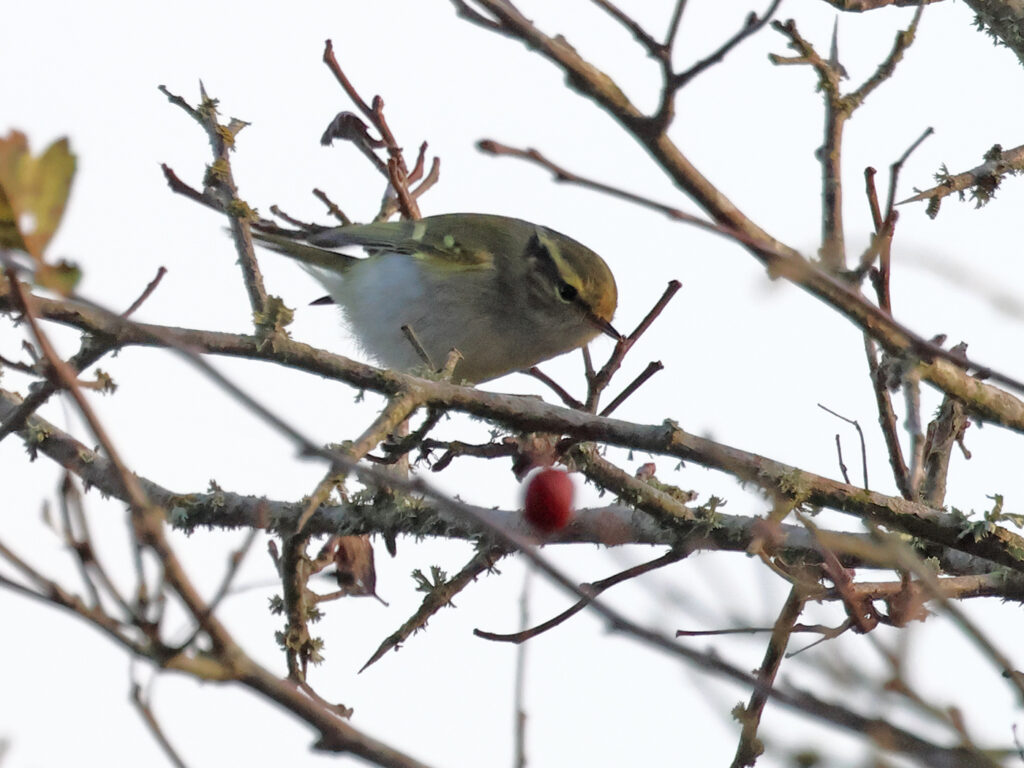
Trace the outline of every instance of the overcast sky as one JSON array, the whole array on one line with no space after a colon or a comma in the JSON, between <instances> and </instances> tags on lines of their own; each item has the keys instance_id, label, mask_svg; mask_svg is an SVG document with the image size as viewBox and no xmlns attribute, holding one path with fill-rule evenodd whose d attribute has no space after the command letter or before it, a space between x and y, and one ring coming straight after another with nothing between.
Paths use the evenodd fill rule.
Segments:
<instances>
[{"instance_id":1,"label":"overcast sky","mask_svg":"<svg viewBox=\"0 0 1024 768\"><path fill-rule=\"evenodd\" d=\"M566 90L557 71L525 48L466 23L442 0L217 4L50 1L6 7L0 37L0 131L24 130L36 150L67 134L80 161L69 210L51 252L79 262L83 293L113 308L126 308L162 265L170 272L136 317L143 321L238 332L250 329L248 305L222 219L166 189L161 161L197 187L210 156L204 133L156 90L160 84L194 102L201 79L224 113L252 123L240 134L233 165L242 197L266 214L275 202L298 219L327 219L311 188L322 187L357 221L374 216L384 187L351 147L322 148L318 137L336 111L353 108L320 60L325 38L364 97L381 94L398 140L411 151L424 139L442 160L441 183L420 201L424 214L477 210L520 217L566 232L602 254L615 273L621 298L615 325L630 330L673 278L684 287L626 363L622 384L657 358L667 367L616 414L643 424L675 419L685 430L836 478L834 434L841 431L852 467L856 434L816 407L819 401L865 426L873 490L894 493L857 330L792 285L771 282L749 254L727 241L585 190L555 184L540 170L474 150L481 137L539 149L567 168L698 213L596 107ZM409 571L438 564L453 574L472 556L469 545L400 540L398 559L378 551L378 587L390 607L358 598L331 604L317 631L325 638L327 662L310 675L321 695L355 708L354 725L436 766L503 766L511 760L513 649L474 638L471 629L515 630L523 568L513 560L466 591L423 632L360 676L359 667L420 603ZM724 765L735 749L737 730L728 710L748 694L609 633L586 612L528 645L530 766ZM1021 71L1013 56L973 30L967 7L947 1L926 8L918 40L897 72L850 121L844 150L849 253L866 246L871 225L860 175L867 164L885 170L929 125L936 129L903 170L900 197L929 184L943 162L954 172L973 167L990 146L1022 144ZM771 66L768 52L787 53L781 35L766 29L682 92L673 137L696 165L764 229L810 256L820 236L821 103L808 68ZM0 737L12 742L3 768L69 764L161 765L165 758L128 704L129 663L120 651L70 618L0 590L0 613L8 618L0 647ZM324 470L164 352L132 349L102 363L120 387L97 403L134 470L177 492L203 492L211 479L229 490L291 501L311 491ZM948 199L935 222L918 206L904 207L897 234L892 287L895 316L918 333L969 341L972 356L1018 377L1024 376L1021 336L1020 184L1015 180L983 211ZM355 761L310 752L311 731L282 713L237 691L166 675L152 689L157 715L189 764L349 764ZM787 585L739 554L704 554L608 595L632 616L664 631L772 624ZM842 638L807 654L848 654L869 670L881 669L876 643L912 642L912 680L939 702L963 707L973 734L984 743L1008 744L1014 713L1006 686L951 625L939 617L904 633ZM382 402L341 385L265 365L219 359L216 366L321 442L337 442L360 433ZM657 71L624 31L588 2L521 2L523 11L549 33L562 32L646 109L657 103ZM0 537L53 573L73 579L75 570L39 514L42 499L54 499L58 473L45 460L26 466L23 447L11 437L0 444L0 476L5 498ZM985 509L993 492L1018 512L1023 493L1019 444L996 427L969 430L970 462L954 457L948 503L964 509ZM284 674L266 601L277 589L262 538L250 555L222 616L255 658ZM294 338L358 357L332 309L306 306L323 292L294 264L269 254L261 260L269 289L297 309ZM913 13L903 9L840 17L840 56L855 85L871 73ZM521 491L506 462L463 459L432 481L476 504L514 509ZM677 62L683 66L717 47L756 5L693 0L684 17ZM658 459L659 477L701 494L724 496L731 514L763 515L768 504L721 474ZM610 551L582 546L547 550L573 577L590 582L659 553L641 547ZM207 589L214 589L240 534L199 533L174 539L183 558ZM822 1L786 0L779 16L796 18L802 34L826 51L835 15ZM86 498L105 554L125 560L123 511L92 492ZM1018 611L978 601L968 607L1009 653L1024 630ZM843 742L768 705L766 736L788 744ZM692 647L714 647L742 669L759 665L765 638L690 640ZM536 577L531 610L539 621L566 607L566 599ZM581 391L581 356L572 354L543 366L551 376ZM55 401L42 414L90 443L76 416ZM440 434L483 441L485 426L455 418ZM492 390L550 395L524 376L488 383ZM660 34L672 3L641 1L645 21ZM609 457L631 472L650 458L612 450ZM0 353L19 358L20 336L3 330ZM841 621L836 610L812 607L806 620ZM582 505L610 502L580 486ZM76 349L76 334L59 334L63 351ZM25 381L11 374L2 386L24 390ZM846 702L873 715L877 701ZM925 415L940 401L928 390Z\"/></svg>"}]
</instances>

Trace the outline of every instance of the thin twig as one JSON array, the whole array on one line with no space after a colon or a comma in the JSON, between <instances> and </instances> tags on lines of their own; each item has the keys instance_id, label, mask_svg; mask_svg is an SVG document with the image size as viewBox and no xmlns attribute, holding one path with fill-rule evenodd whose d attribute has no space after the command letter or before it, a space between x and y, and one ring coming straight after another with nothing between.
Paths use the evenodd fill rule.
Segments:
<instances>
[{"instance_id":1,"label":"thin twig","mask_svg":"<svg viewBox=\"0 0 1024 768\"><path fill-rule=\"evenodd\" d=\"M877 233L882 229L883 221L880 208L874 179L877 173L876 169L870 166L865 168L864 174L865 178L866 193L872 218L875 233Z\"/></svg>"},{"instance_id":2,"label":"thin twig","mask_svg":"<svg viewBox=\"0 0 1024 768\"><path fill-rule=\"evenodd\" d=\"M517 649L516 658L514 693L515 720L514 725L514 752L513 767L518 768L526 768L527 763L526 752L526 733L527 715L525 697L527 644L520 644ZM529 625L529 603L531 587L532 569L525 569L520 598L520 629L525 630Z\"/></svg>"},{"instance_id":3,"label":"thin twig","mask_svg":"<svg viewBox=\"0 0 1024 768\"><path fill-rule=\"evenodd\" d=\"M381 463L394 463L400 457L406 455L415 448L423 444L427 436L446 414L442 408L429 407L425 418L415 431L402 437L393 436L391 440L382 443L381 447L386 452L388 459Z\"/></svg>"},{"instance_id":4,"label":"thin twig","mask_svg":"<svg viewBox=\"0 0 1024 768\"><path fill-rule=\"evenodd\" d=\"M895 535L872 525L873 532L879 539L894 555L894 560L903 568L911 572L936 599L951 617L1004 674L1004 678L1008 680L1017 693L1018 704L1024 702L1024 681L1011 662L977 626L975 622L955 603L944 594L939 581L935 574L908 545Z\"/></svg>"},{"instance_id":5,"label":"thin twig","mask_svg":"<svg viewBox=\"0 0 1024 768\"><path fill-rule=\"evenodd\" d=\"M652 308L631 333L623 339L616 343L614 350L605 365L596 373L587 377L588 387L588 394L585 406L586 411L594 412L601 394L607 386L621 365L626 355L635 343L650 327L681 287L681 282L671 279L662 295Z\"/></svg>"},{"instance_id":6,"label":"thin twig","mask_svg":"<svg viewBox=\"0 0 1024 768\"><path fill-rule=\"evenodd\" d=\"M893 213L895 202L897 184L899 175L902 168L913 152L929 137L934 133L934 127L928 127L922 133L890 167L890 179L886 211L887 217Z\"/></svg>"},{"instance_id":7,"label":"thin twig","mask_svg":"<svg viewBox=\"0 0 1024 768\"><path fill-rule=\"evenodd\" d=\"M332 201L325 192L315 187L312 192L314 196L323 202L327 208L329 213L341 222L342 226L349 226L352 222L339 206Z\"/></svg>"},{"instance_id":8,"label":"thin twig","mask_svg":"<svg viewBox=\"0 0 1024 768\"><path fill-rule=\"evenodd\" d=\"M674 75L668 84L669 88L675 91L683 87L698 75L710 67L722 61L729 52L744 40L760 31L770 20L780 5L781 0L773 0L765 12L759 16L753 12L749 13L740 29L716 50L684 71Z\"/></svg>"},{"instance_id":9,"label":"thin twig","mask_svg":"<svg viewBox=\"0 0 1024 768\"><path fill-rule=\"evenodd\" d=\"M875 396L879 422L885 441L895 483L904 499L914 499L913 490L910 484L908 467L905 462L896 424L896 417L889 391L885 381L884 373L880 368L874 343L868 335L864 333L864 345L869 371L869 377Z\"/></svg>"},{"instance_id":10,"label":"thin twig","mask_svg":"<svg viewBox=\"0 0 1024 768\"><path fill-rule=\"evenodd\" d=\"M866 444L863 431L857 420L851 419L842 415L818 402L818 407L839 419L855 427L858 433L860 441L862 462L863 480L863 486L865 490L869 490L868 474L866 452ZM844 467L843 475L846 475Z\"/></svg>"},{"instance_id":11,"label":"thin twig","mask_svg":"<svg viewBox=\"0 0 1024 768\"><path fill-rule=\"evenodd\" d=\"M490 139L477 141L477 148L482 152L496 156L507 156L526 160L550 171L555 176L555 181L573 184L624 200L663 214L674 220L687 222L705 228L720 232L719 228L713 223L701 217L687 213L679 209L572 172L552 162L537 150L531 148L523 149L512 147Z\"/></svg>"},{"instance_id":12,"label":"thin twig","mask_svg":"<svg viewBox=\"0 0 1024 768\"><path fill-rule=\"evenodd\" d=\"M927 0L918 0L916 10L909 26L897 33L890 53L867 80L847 97L851 103L853 110L861 105L872 92L894 74L896 66L902 59L906 51L912 44Z\"/></svg>"},{"instance_id":13,"label":"thin twig","mask_svg":"<svg viewBox=\"0 0 1024 768\"><path fill-rule=\"evenodd\" d=\"M588 606L596 596L613 586L683 559L691 553L687 550L670 550L658 558L626 569L618 573L595 582L581 585L577 591L586 596L571 607L554 617L534 627L510 634L493 633L474 628L474 635L487 640L520 644L561 624Z\"/></svg>"},{"instance_id":14,"label":"thin twig","mask_svg":"<svg viewBox=\"0 0 1024 768\"><path fill-rule=\"evenodd\" d=\"M458 441L443 441L425 440L422 447L427 450L439 449L443 448L445 452L438 460L431 465L431 472L440 472L447 468L454 459L460 456L469 456L488 459L502 457L515 456L518 450L513 439L503 443L489 443L481 445L473 445Z\"/></svg>"},{"instance_id":15,"label":"thin twig","mask_svg":"<svg viewBox=\"0 0 1024 768\"><path fill-rule=\"evenodd\" d=\"M115 602L125 618L137 618L126 600L122 595L108 574L102 562L97 556L81 495L71 479L71 473L65 470L65 476L62 482L61 505L68 545L74 551L82 572L84 581L93 598L95 607L102 608L100 590Z\"/></svg>"},{"instance_id":16,"label":"thin twig","mask_svg":"<svg viewBox=\"0 0 1024 768\"><path fill-rule=\"evenodd\" d=\"M328 39L325 43L323 55L323 61L334 75L352 101L364 115L372 122L376 120L377 116L371 108L362 98L340 66L334 54L332 41Z\"/></svg>"},{"instance_id":17,"label":"thin twig","mask_svg":"<svg viewBox=\"0 0 1024 768\"><path fill-rule=\"evenodd\" d=\"M918 377L911 373L904 377L902 384L906 411L905 422L905 427L910 439L910 464L908 472L908 482L913 498L917 498L924 475L924 460L925 436L922 428L920 386Z\"/></svg>"},{"instance_id":18,"label":"thin twig","mask_svg":"<svg viewBox=\"0 0 1024 768\"><path fill-rule=\"evenodd\" d=\"M439 370L434 363L429 354L423 346L415 332L414 328L408 324L403 324L400 329L414 350L429 370L433 372Z\"/></svg>"},{"instance_id":19,"label":"thin twig","mask_svg":"<svg viewBox=\"0 0 1024 768\"><path fill-rule=\"evenodd\" d=\"M0 354L0 365L29 375L39 376L40 372L34 364L27 364L11 360Z\"/></svg>"},{"instance_id":20,"label":"thin twig","mask_svg":"<svg viewBox=\"0 0 1024 768\"><path fill-rule=\"evenodd\" d=\"M648 33L643 28L639 23L608 0L592 0L596 5L604 10L628 29L633 36L647 51L650 56L659 56L663 46Z\"/></svg>"},{"instance_id":21,"label":"thin twig","mask_svg":"<svg viewBox=\"0 0 1024 768\"><path fill-rule=\"evenodd\" d=\"M164 276L167 272L166 267L160 266L154 278L146 287L140 296L122 313L122 317L130 317L145 301L155 290Z\"/></svg>"},{"instance_id":22,"label":"thin twig","mask_svg":"<svg viewBox=\"0 0 1024 768\"><path fill-rule=\"evenodd\" d=\"M248 531L241 545L229 555L228 564L217 590L206 609L206 616L213 615L227 596L245 558L261 530L261 527L257 526ZM179 645L180 650L190 648L200 634L202 624L200 622L189 639Z\"/></svg>"},{"instance_id":23,"label":"thin twig","mask_svg":"<svg viewBox=\"0 0 1024 768\"><path fill-rule=\"evenodd\" d=\"M407 180L402 170L404 163L393 157L388 159L388 177L396 195L403 218L416 220L421 218L420 210L415 199L409 190Z\"/></svg>"},{"instance_id":24,"label":"thin twig","mask_svg":"<svg viewBox=\"0 0 1024 768\"><path fill-rule=\"evenodd\" d=\"M62 389L60 379L48 373L47 380L28 394L15 412L0 424L0 440L22 428L30 415L36 412L55 393ZM78 352L67 360L67 366L77 374L84 370L115 349L115 345L98 335L88 335L83 340ZM34 366L46 372L45 363Z\"/></svg>"},{"instance_id":25,"label":"thin twig","mask_svg":"<svg viewBox=\"0 0 1024 768\"><path fill-rule=\"evenodd\" d=\"M933 218L938 213L940 200L949 195L959 193L961 201L966 198L965 191L971 189L971 198L979 208L990 200L999 186L1003 177L1007 175L1015 175L1024 171L1024 145L1005 150L998 144L990 148L984 155L982 164L960 174L950 174L944 164L936 177L938 184L923 191L915 189L916 195L901 201L897 205L926 200L930 202L926 213Z\"/></svg>"},{"instance_id":26,"label":"thin twig","mask_svg":"<svg viewBox=\"0 0 1024 768\"><path fill-rule=\"evenodd\" d=\"M534 366L521 372L532 377L540 381L549 387L562 401L567 407L579 410L583 410L583 403L570 395L566 390L540 370L537 366Z\"/></svg>"},{"instance_id":27,"label":"thin twig","mask_svg":"<svg viewBox=\"0 0 1024 768\"><path fill-rule=\"evenodd\" d=\"M847 468L843 459L840 434L836 433L835 438L839 467L844 480L847 484L851 484Z\"/></svg>"},{"instance_id":28,"label":"thin twig","mask_svg":"<svg viewBox=\"0 0 1024 768\"><path fill-rule=\"evenodd\" d=\"M142 696L141 686L137 682L133 682L131 686L131 699L132 703L170 762L177 768L188 768L186 764L165 734L149 704Z\"/></svg>"},{"instance_id":29,"label":"thin twig","mask_svg":"<svg viewBox=\"0 0 1024 768\"><path fill-rule=\"evenodd\" d=\"M653 361L618 395L606 406L600 411L599 415L603 417L609 416L615 410L629 397L634 393L649 379L655 374L664 369L664 365L659 361Z\"/></svg>"},{"instance_id":30,"label":"thin twig","mask_svg":"<svg viewBox=\"0 0 1024 768\"><path fill-rule=\"evenodd\" d=\"M711 54L695 63L683 72L674 72L672 58L674 43L685 1L680 0L674 9L666 41L652 50L651 54L661 60L663 81L658 108L650 118L646 130L652 134L663 133L667 130L675 115L675 99L679 91L697 76L725 58L729 52L747 38L759 31L775 13L782 0L773 0L767 11L760 18L752 11L746 18L743 27Z\"/></svg>"},{"instance_id":31,"label":"thin twig","mask_svg":"<svg viewBox=\"0 0 1024 768\"><path fill-rule=\"evenodd\" d=\"M277 205L273 203L270 207L271 213L282 220L304 232L314 232L318 230L318 226L310 222L304 221L290 215L284 211Z\"/></svg>"},{"instance_id":32,"label":"thin twig","mask_svg":"<svg viewBox=\"0 0 1024 768\"><path fill-rule=\"evenodd\" d=\"M679 29L683 13L687 4L687 0L676 0L676 2L665 39L664 48L670 52L674 46L676 37Z\"/></svg>"}]
</instances>

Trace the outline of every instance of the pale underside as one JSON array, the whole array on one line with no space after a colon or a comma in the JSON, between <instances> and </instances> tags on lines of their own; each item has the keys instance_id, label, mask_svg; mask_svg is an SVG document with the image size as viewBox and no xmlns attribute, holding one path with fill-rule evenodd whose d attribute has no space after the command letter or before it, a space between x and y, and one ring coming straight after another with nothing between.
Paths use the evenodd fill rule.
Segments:
<instances>
[{"instance_id":1,"label":"pale underside","mask_svg":"<svg viewBox=\"0 0 1024 768\"><path fill-rule=\"evenodd\" d=\"M401 329L404 324L411 327L436 368L442 367L452 347L464 355L456 370L455 380L478 382L526 368L586 343L599 332L584 316L563 311L556 317L549 312L518 305L514 297L497 282L488 268L461 270L456 281L447 270L431 269L409 254L385 253L362 259L348 267L343 275L315 267L307 267L340 306L351 331L363 350L383 366L404 371L422 370L426 365Z\"/></svg>"}]
</instances>

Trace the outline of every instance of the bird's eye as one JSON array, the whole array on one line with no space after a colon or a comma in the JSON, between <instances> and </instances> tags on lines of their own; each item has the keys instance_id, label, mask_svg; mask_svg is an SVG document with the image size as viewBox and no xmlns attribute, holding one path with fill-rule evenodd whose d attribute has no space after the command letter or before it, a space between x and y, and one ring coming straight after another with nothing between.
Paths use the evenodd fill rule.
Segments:
<instances>
[{"instance_id":1,"label":"bird's eye","mask_svg":"<svg viewBox=\"0 0 1024 768\"><path fill-rule=\"evenodd\" d=\"M574 301L578 295L578 290L573 286L563 280L559 280L557 286L557 291L559 298L568 303Z\"/></svg>"}]
</instances>

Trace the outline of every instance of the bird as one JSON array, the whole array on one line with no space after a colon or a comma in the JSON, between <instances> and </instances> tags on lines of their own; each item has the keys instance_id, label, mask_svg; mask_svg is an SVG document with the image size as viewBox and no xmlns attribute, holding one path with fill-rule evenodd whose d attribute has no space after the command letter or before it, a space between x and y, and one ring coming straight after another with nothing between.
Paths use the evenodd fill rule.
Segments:
<instances>
[{"instance_id":1,"label":"bird","mask_svg":"<svg viewBox=\"0 0 1024 768\"><path fill-rule=\"evenodd\" d=\"M341 311L362 351L385 367L410 373L423 369L425 357L436 365L445 361L452 347L462 354L451 375L456 383L477 384L520 370L585 345L601 333L620 341L622 337L611 324L619 296L609 265L596 253L563 233L519 219L481 213L452 213L411 220L348 225L311 231L253 231L254 238L265 247L299 261L323 286ZM360 258L340 251L351 246L363 247L368 255Z\"/></svg>"}]
</instances>

